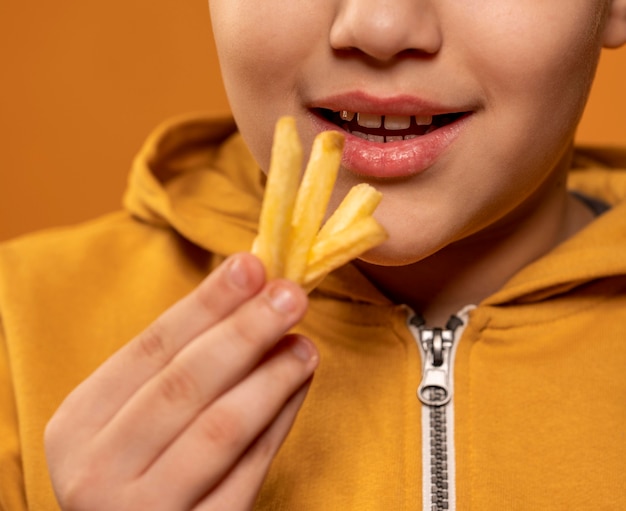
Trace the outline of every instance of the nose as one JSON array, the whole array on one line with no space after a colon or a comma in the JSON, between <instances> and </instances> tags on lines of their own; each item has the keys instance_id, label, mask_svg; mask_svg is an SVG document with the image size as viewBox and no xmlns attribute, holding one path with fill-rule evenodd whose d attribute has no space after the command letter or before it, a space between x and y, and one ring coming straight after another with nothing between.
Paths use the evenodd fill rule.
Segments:
<instances>
[{"instance_id":1,"label":"nose","mask_svg":"<svg viewBox=\"0 0 626 511\"><path fill-rule=\"evenodd\" d=\"M358 51L380 62L388 62L400 55L412 54L435 55L442 46L442 33L436 8L430 0L339 0L339 7L330 31L330 44L333 49L338 50Z\"/></svg>"}]
</instances>

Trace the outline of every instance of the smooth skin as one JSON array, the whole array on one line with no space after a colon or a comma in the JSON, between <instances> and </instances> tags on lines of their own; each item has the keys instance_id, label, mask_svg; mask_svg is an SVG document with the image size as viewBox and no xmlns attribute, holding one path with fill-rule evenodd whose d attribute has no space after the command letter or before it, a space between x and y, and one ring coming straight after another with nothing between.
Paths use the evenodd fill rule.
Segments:
<instances>
[{"instance_id":1,"label":"smooth skin","mask_svg":"<svg viewBox=\"0 0 626 511\"><path fill-rule=\"evenodd\" d=\"M390 297L421 311L435 327L469 303L477 303L501 287L514 273L585 226L593 217L585 207L568 195L565 182L575 130L585 104L602 47L624 44L625 0L466 0L291 0L209 0L223 76L235 119L250 149L263 168L268 168L273 124L281 114L295 116L305 147L309 147L320 128L315 122L315 109L348 110L385 114L385 101L400 98L392 109L411 102L441 105L447 111L468 111L472 113L454 141L425 172L403 179L371 179L358 173L360 169L341 168L331 210L352 185L368 181L384 194L375 216L390 233L388 241L368 254L360 269Z\"/></svg>"},{"instance_id":2,"label":"smooth skin","mask_svg":"<svg viewBox=\"0 0 626 511\"><path fill-rule=\"evenodd\" d=\"M300 288L288 281L276 280L266 284L261 262L249 253L235 255L207 278L194 292L170 308L147 329L108 360L64 401L46 430L47 453L52 481L62 510L234 510L251 508L270 463L287 433L306 394L310 379L319 359L316 350L308 339L285 333L300 320L306 309L307 298Z\"/></svg>"},{"instance_id":3,"label":"smooth skin","mask_svg":"<svg viewBox=\"0 0 626 511\"><path fill-rule=\"evenodd\" d=\"M359 265L390 296L413 306L438 321L467 303L476 303L518 269L591 221L590 213L566 195L564 177L576 122L580 117L602 46L617 47L626 42L626 0L289 0L210 0L209 4L226 86L241 132L263 169L268 167L273 125L279 115L295 115L306 147L318 131L311 119L311 108L320 107L333 95L385 98L403 94L473 112L455 143L426 172L404 179L376 182L385 195L377 217L390 231L391 239ZM297 286L281 280L266 282L260 261L246 253L231 258L188 295L107 361L65 400L46 428L46 449L53 486L65 511L134 510L173 511L250 510L270 464L294 420L319 359L309 340L284 334L305 315L307 298ZM344 167L339 178L338 195L365 178Z\"/></svg>"}]
</instances>

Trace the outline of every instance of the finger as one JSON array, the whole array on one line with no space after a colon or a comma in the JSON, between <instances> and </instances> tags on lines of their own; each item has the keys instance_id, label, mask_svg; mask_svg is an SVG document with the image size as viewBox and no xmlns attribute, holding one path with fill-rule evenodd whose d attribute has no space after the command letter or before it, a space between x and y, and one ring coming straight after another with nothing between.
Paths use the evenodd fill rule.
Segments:
<instances>
[{"instance_id":1,"label":"finger","mask_svg":"<svg viewBox=\"0 0 626 511\"><path fill-rule=\"evenodd\" d=\"M237 461L256 439L279 415L292 395L309 379L317 364L318 358L316 350L308 340L294 335L271 357L262 364L246 379L211 405L174 441L145 474L142 483L150 487L168 484L171 488L167 498L190 507L195 503L229 473Z\"/></svg>"},{"instance_id":2,"label":"finger","mask_svg":"<svg viewBox=\"0 0 626 511\"><path fill-rule=\"evenodd\" d=\"M72 412L72 421L89 425L96 429L109 420L130 397L149 379L166 365L187 343L234 311L242 302L259 292L264 282L264 270L261 262L251 254L242 253L231 257L203 281L198 288L175 304L160 316L152 325L112 356L67 398L63 406ZM63 407L58 411L62 417Z\"/></svg>"},{"instance_id":3,"label":"finger","mask_svg":"<svg viewBox=\"0 0 626 511\"><path fill-rule=\"evenodd\" d=\"M306 307L306 297L300 288L290 281L271 281L262 292L240 307L237 311L184 348L164 369L147 383L120 411L101 432L102 445L128 445L124 453L125 461L119 469L130 477L144 470L165 447L169 445L205 407L222 394L245 378L257 365L261 359L276 343L303 315Z\"/></svg>"},{"instance_id":4,"label":"finger","mask_svg":"<svg viewBox=\"0 0 626 511\"><path fill-rule=\"evenodd\" d=\"M305 399L310 385L310 379L290 398L274 421L255 441L252 445L237 462L231 471L194 507L192 511L238 510L247 510L252 509L273 460L288 434Z\"/></svg>"}]
</instances>

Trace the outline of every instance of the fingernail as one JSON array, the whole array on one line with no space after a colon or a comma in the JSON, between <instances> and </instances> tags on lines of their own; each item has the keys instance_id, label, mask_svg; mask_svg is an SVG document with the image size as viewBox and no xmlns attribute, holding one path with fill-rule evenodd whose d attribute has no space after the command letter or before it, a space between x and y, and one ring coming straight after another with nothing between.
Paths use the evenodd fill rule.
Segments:
<instances>
[{"instance_id":1,"label":"fingernail","mask_svg":"<svg viewBox=\"0 0 626 511\"><path fill-rule=\"evenodd\" d=\"M291 349L295 356L301 360L306 362L316 357L317 353L315 349L311 343L307 340L302 338L297 338L291 347Z\"/></svg>"},{"instance_id":2,"label":"fingernail","mask_svg":"<svg viewBox=\"0 0 626 511\"><path fill-rule=\"evenodd\" d=\"M288 313L293 312L296 308L296 302L292 290L291 290L284 286L278 284L271 287L268 293L270 302L272 306L277 312L284 313Z\"/></svg>"},{"instance_id":3,"label":"fingernail","mask_svg":"<svg viewBox=\"0 0 626 511\"><path fill-rule=\"evenodd\" d=\"M230 262L229 272L229 276L232 283L237 287L241 289L246 289L249 283L248 272L240 257L236 257Z\"/></svg>"}]
</instances>

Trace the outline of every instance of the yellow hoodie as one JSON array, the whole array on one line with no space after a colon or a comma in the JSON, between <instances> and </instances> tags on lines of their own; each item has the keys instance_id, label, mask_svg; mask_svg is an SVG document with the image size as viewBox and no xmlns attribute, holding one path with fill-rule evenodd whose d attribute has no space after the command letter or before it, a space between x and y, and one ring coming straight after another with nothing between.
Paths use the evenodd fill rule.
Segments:
<instances>
[{"instance_id":1,"label":"yellow hoodie","mask_svg":"<svg viewBox=\"0 0 626 511\"><path fill-rule=\"evenodd\" d=\"M334 272L311 297L309 312L298 329L316 341L322 360L303 410L273 466L259 499L258 509L307 511L452 509L465 510L626 510L626 172L609 167L626 164L625 151L577 155L571 185L613 205L587 228L514 276L500 291L463 313L452 345L437 352L437 362L425 372L428 382L445 385L452 398L446 406L424 406L415 395L422 376L422 340L429 360L449 332L424 330L407 308L388 302L351 265ZM126 210L71 229L60 229L6 243L0 247L0 508L10 511L57 509L47 474L42 442L43 427L64 397L112 353L194 286L230 253L248 249L254 236L262 193L262 176L230 120L188 118L162 126L148 141L135 162L125 200Z\"/></svg>"}]
</instances>

